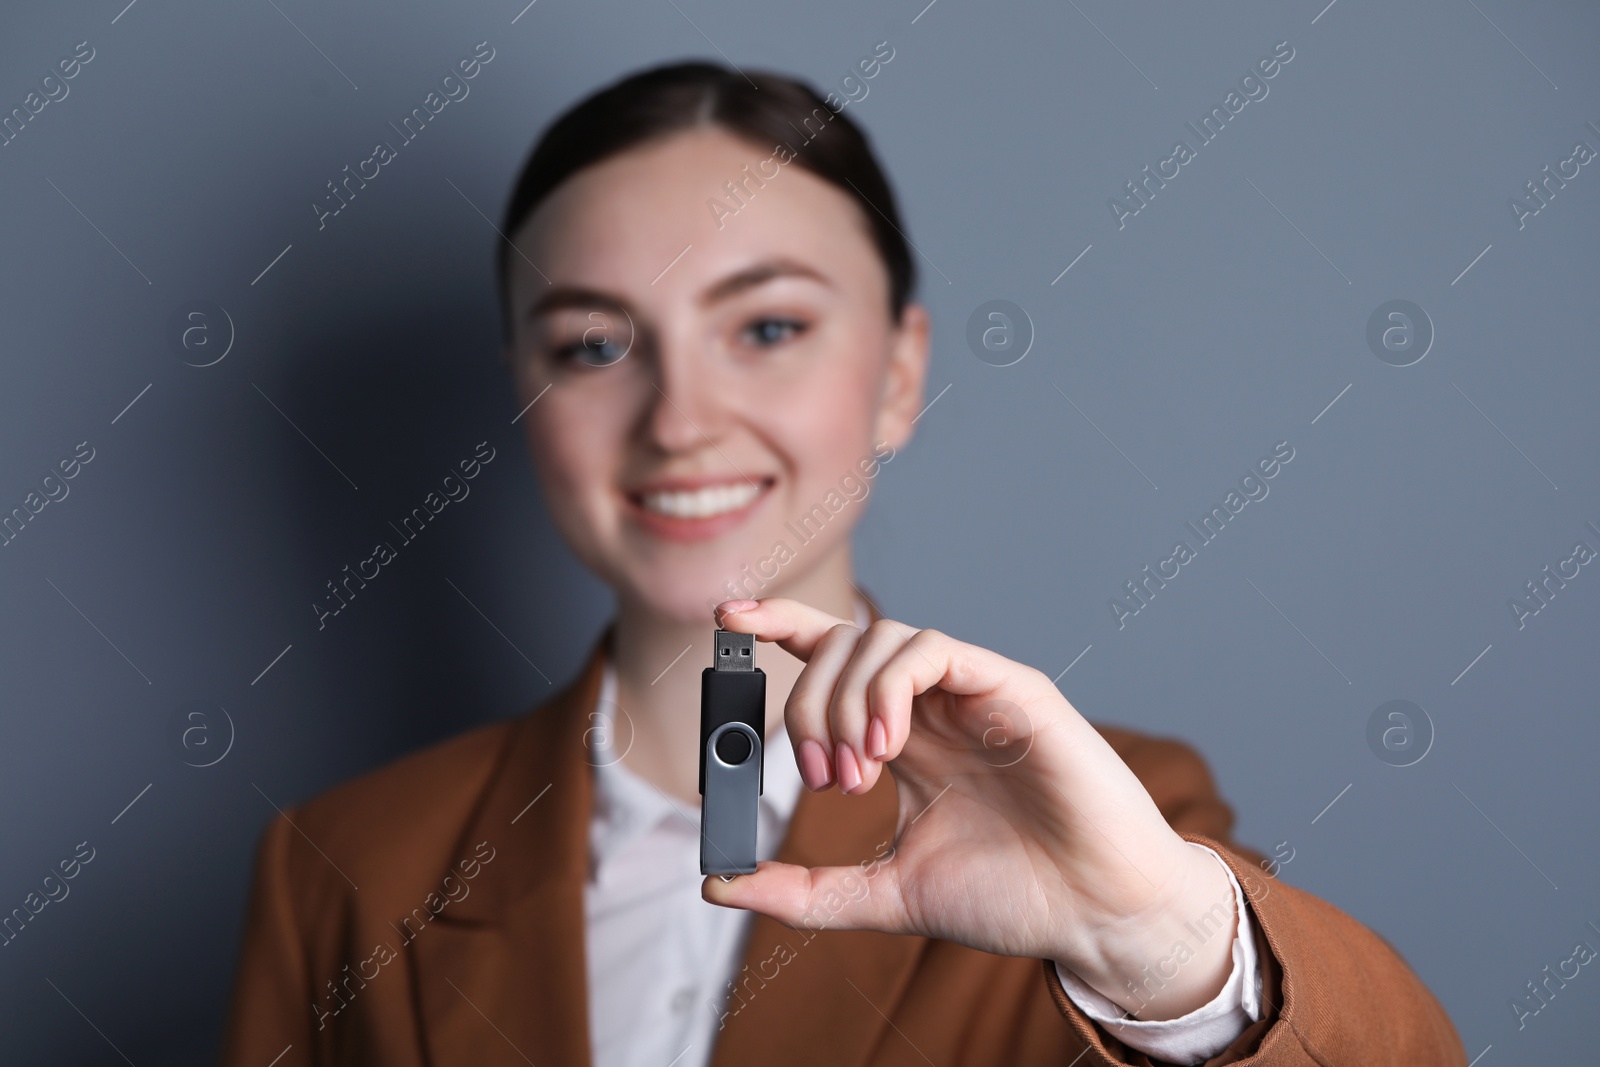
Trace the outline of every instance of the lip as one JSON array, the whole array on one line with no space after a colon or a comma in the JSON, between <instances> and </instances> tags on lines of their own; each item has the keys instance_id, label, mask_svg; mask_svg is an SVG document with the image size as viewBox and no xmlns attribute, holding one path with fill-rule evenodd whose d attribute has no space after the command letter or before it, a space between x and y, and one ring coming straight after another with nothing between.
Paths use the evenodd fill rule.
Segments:
<instances>
[{"instance_id":1,"label":"lip","mask_svg":"<svg viewBox=\"0 0 1600 1067\"><path fill-rule=\"evenodd\" d=\"M709 486L738 484L742 479L719 476L693 476L656 479L624 492L625 514L647 532L664 540L680 542L696 542L714 538L743 523L765 502L776 482L776 477L766 476L756 479L762 490L757 496L741 508L710 517L696 518L662 515L644 507L641 497L650 492L693 491Z\"/></svg>"}]
</instances>

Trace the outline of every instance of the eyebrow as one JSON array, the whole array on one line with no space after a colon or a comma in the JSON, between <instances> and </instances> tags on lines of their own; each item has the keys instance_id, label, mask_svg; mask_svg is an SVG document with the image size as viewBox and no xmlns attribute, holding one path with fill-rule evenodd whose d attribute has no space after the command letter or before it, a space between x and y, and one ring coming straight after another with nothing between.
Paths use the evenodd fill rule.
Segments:
<instances>
[{"instance_id":1,"label":"eyebrow","mask_svg":"<svg viewBox=\"0 0 1600 1067\"><path fill-rule=\"evenodd\" d=\"M707 306L781 277L797 277L808 278L828 288L834 288L832 281L817 270L795 260L779 258L761 262L734 273L717 282L703 293L700 299L701 306Z\"/></svg>"},{"instance_id":2,"label":"eyebrow","mask_svg":"<svg viewBox=\"0 0 1600 1067\"><path fill-rule=\"evenodd\" d=\"M708 306L777 279L785 277L808 278L830 289L835 287L830 279L815 269L792 259L776 258L751 265L719 280L700 295L699 304ZM618 296L599 290L578 286L559 286L548 290L526 312L529 319L564 309L591 307L610 307L625 310L628 303Z\"/></svg>"}]
</instances>

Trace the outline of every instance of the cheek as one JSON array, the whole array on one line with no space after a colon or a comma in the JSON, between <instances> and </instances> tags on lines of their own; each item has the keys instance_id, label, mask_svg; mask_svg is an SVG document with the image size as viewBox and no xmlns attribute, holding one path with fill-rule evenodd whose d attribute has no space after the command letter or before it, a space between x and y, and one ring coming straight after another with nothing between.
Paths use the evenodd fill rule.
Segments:
<instances>
[{"instance_id":1,"label":"cheek","mask_svg":"<svg viewBox=\"0 0 1600 1067\"><path fill-rule=\"evenodd\" d=\"M785 442L796 461L802 483L836 483L842 475L854 472L857 459L870 452L883 357L871 345L858 343L838 349L839 356L804 379L775 414L783 428Z\"/></svg>"},{"instance_id":2,"label":"cheek","mask_svg":"<svg viewBox=\"0 0 1600 1067\"><path fill-rule=\"evenodd\" d=\"M527 425L527 437L533 461L551 509L564 519L586 510L586 504L605 493L612 484L618 461L618 443L609 432L606 422L587 416L574 405L562 403L553 390L539 406L546 410L531 413Z\"/></svg>"},{"instance_id":3,"label":"cheek","mask_svg":"<svg viewBox=\"0 0 1600 1067\"><path fill-rule=\"evenodd\" d=\"M833 368L824 387L829 400L823 407L823 414L832 424L831 429L840 437L839 446L854 451L874 432L883 375L886 365L885 338L874 332L848 348L843 359Z\"/></svg>"}]
</instances>

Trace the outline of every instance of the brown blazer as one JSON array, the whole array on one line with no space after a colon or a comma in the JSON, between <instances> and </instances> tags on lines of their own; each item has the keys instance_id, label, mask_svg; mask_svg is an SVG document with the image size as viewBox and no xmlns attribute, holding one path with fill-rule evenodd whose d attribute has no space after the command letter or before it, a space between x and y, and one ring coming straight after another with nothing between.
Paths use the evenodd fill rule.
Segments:
<instances>
[{"instance_id":1,"label":"brown blazer","mask_svg":"<svg viewBox=\"0 0 1600 1067\"><path fill-rule=\"evenodd\" d=\"M574 682L527 716L474 730L331 790L273 820L261 839L222 1062L232 1067L369 1064L392 1067L589 1064L583 894L587 866L590 777L584 734L599 686L609 629ZM758 915L713 1059L713 1065L911 1067L989 1064L1091 1067L1154 1062L1105 1034L1066 998L1048 962L987 954L941 940L867 932L794 930ZM1465 1051L1441 1006L1384 940L1330 904L1266 876L1255 853L1230 840L1231 815L1197 753L1180 742L1098 727L1180 834L1217 849L1239 877L1254 915L1267 1014L1208 1065L1464 1065ZM898 805L887 776L865 797L803 792L778 858L812 866L861 863L893 838Z\"/></svg>"}]
</instances>

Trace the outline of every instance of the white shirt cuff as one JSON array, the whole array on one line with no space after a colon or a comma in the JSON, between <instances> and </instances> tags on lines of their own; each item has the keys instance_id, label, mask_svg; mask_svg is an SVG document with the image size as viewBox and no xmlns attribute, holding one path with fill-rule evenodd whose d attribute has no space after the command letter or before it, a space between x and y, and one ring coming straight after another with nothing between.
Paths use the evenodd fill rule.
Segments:
<instances>
[{"instance_id":1,"label":"white shirt cuff","mask_svg":"<svg viewBox=\"0 0 1600 1067\"><path fill-rule=\"evenodd\" d=\"M1237 928L1232 945L1232 971L1215 999L1176 1020L1139 1021L1057 963L1054 967L1067 995L1079 1009L1123 1043L1154 1058L1177 1064L1199 1064L1221 1052L1261 1015L1261 977L1250 917L1238 879L1215 851L1194 841L1188 843L1207 852L1224 868L1233 891Z\"/></svg>"}]
</instances>

